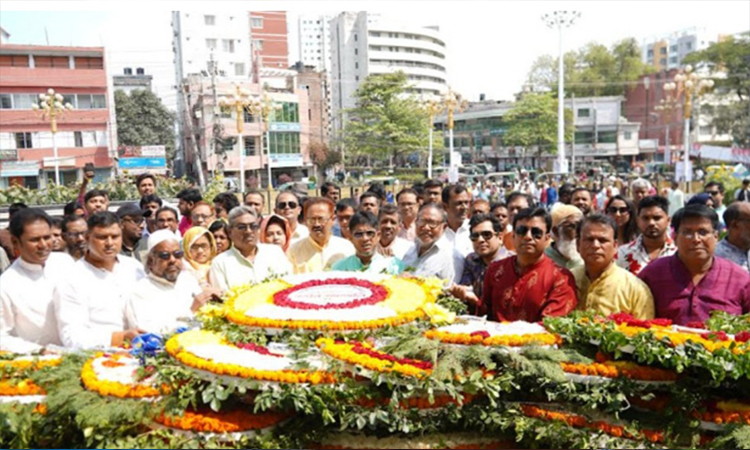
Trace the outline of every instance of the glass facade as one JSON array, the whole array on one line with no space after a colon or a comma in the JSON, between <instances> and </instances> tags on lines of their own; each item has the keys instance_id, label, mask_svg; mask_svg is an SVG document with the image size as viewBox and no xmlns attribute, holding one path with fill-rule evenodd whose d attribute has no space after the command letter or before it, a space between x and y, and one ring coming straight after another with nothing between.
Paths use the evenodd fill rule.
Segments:
<instances>
[{"instance_id":1,"label":"glass facade","mask_svg":"<svg viewBox=\"0 0 750 450\"><path fill-rule=\"evenodd\" d=\"M272 111L269 117L269 122L278 122L299 123L299 107L298 103L286 102L276 102L276 105L280 105L280 109Z\"/></svg>"},{"instance_id":2,"label":"glass facade","mask_svg":"<svg viewBox=\"0 0 750 450\"><path fill-rule=\"evenodd\" d=\"M269 136L270 154L297 154L301 153L300 142L300 137L298 132L270 132Z\"/></svg>"}]
</instances>

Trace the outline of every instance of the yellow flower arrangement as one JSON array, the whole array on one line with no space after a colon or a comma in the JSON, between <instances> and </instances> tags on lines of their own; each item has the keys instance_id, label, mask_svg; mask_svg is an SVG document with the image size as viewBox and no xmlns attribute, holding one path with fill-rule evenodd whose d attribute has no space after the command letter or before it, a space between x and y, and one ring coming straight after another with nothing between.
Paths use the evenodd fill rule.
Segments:
<instances>
[{"instance_id":1,"label":"yellow flower arrangement","mask_svg":"<svg viewBox=\"0 0 750 450\"><path fill-rule=\"evenodd\" d=\"M231 346L231 344L218 334L201 330L192 330L174 336L166 342L165 349L169 354L181 363L192 368L206 371L219 375L264 381L294 384L298 383L321 384L336 382L333 375L327 372L319 371L271 370L256 369L241 365L220 363L199 357L189 351L192 345L203 345L212 344L224 346Z\"/></svg>"},{"instance_id":2,"label":"yellow flower arrangement","mask_svg":"<svg viewBox=\"0 0 750 450\"><path fill-rule=\"evenodd\" d=\"M115 367L123 364L119 360L123 358L131 358L128 356L118 355L106 356L102 353L97 353L94 358L89 359L84 365L81 372L81 378L84 386L87 390L98 393L103 396L111 396L119 398L143 398L156 397L160 396L162 392L168 393L169 389L166 385L162 386L162 391L148 384L137 383L129 384L114 381L100 380L93 366L95 360L101 358L107 358L103 365L110 367Z\"/></svg>"},{"instance_id":3,"label":"yellow flower arrangement","mask_svg":"<svg viewBox=\"0 0 750 450\"><path fill-rule=\"evenodd\" d=\"M38 370L47 367L54 367L60 365L63 357L57 356L41 356L39 357L21 357L11 360L0 360L0 368L7 367L11 367L15 369L30 369Z\"/></svg>"},{"instance_id":4,"label":"yellow flower arrangement","mask_svg":"<svg viewBox=\"0 0 750 450\"><path fill-rule=\"evenodd\" d=\"M16 383L5 381L0 381L0 396L21 396L42 395L46 394L45 390L41 387L37 385L30 379L24 379Z\"/></svg>"},{"instance_id":5,"label":"yellow flower arrangement","mask_svg":"<svg viewBox=\"0 0 750 450\"><path fill-rule=\"evenodd\" d=\"M360 342L349 342L335 341L329 338L319 338L315 343L323 352L334 358L345 362L349 364L356 365L375 372L388 373L394 372L406 376L420 378L428 376L432 373L432 366L430 362L400 359L374 349L370 345Z\"/></svg>"},{"instance_id":6,"label":"yellow flower arrangement","mask_svg":"<svg viewBox=\"0 0 750 450\"><path fill-rule=\"evenodd\" d=\"M481 333L454 333L437 330L429 330L424 333L426 338L438 340L444 343L466 345L475 345L519 347L529 345L538 345L545 346L558 345L562 343L562 339L559 335L548 333L540 333L520 335L500 335L490 336L489 333L485 334Z\"/></svg>"},{"instance_id":7,"label":"yellow flower arrangement","mask_svg":"<svg viewBox=\"0 0 750 450\"><path fill-rule=\"evenodd\" d=\"M436 303L426 303L421 307L424 312L430 317L431 323L436 324L449 324L454 322L456 318L456 314L439 305Z\"/></svg>"},{"instance_id":8,"label":"yellow flower arrangement","mask_svg":"<svg viewBox=\"0 0 750 450\"><path fill-rule=\"evenodd\" d=\"M713 340L705 338L698 334L675 331L671 328L653 325L649 328L631 326L624 323L617 325L617 330L629 337L632 337L642 333L652 332L656 339L660 340L665 338L669 340L673 346L677 347L686 343L691 342L702 345L710 352L714 352L720 349L729 348L734 344L733 354L741 354L748 351L748 345L744 343L740 345L732 340Z\"/></svg>"}]
</instances>

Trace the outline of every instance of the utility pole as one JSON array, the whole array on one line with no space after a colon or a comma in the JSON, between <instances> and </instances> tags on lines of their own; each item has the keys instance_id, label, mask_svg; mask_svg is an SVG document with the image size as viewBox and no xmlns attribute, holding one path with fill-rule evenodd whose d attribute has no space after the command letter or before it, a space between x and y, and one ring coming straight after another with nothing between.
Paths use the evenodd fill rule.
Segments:
<instances>
[{"instance_id":1,"label":"utility pole","mask_svg":"<svg viewBox=\"0 0 750 450\"><path fill-rule=\"evenodd\" d=\"M205 179L202 168L199 144L198 140L194 139L194 133L192 127L192 112L187 97L184 93L186 84L183 84L181 89L185 110L188 116L185 121L186 131L195 143L194 150L194 154L195 158L194 162L197 167L197 170L199 179L199 183L202 189L205 189ZM185 142L187 142L186 138Z\"/></svg>"},{"instance_id":2,"label":"utility pole","mask_svg":"<svg viewBox=\"0 0 750 450\"><path fill-rule=\"evenodd\" d=\"M572 102L573 120L573 132L571 144L571 168L570 172L575 176L575 120L576 116L575 97L575 92L572 92L571 95Z\"/></svg>"},{"instance_id":3,"label":"utility pole","mask_svg":"<svg viewBox=\"0 0 750 450\"><path fill-rule=\"evenodd\" d=\"M216 86L217 65L214 58L214 50L211 48L210 57L210 70L212 93L212 121L210 149L212 155L216 155L216 136L214 135L215 131L218 127L220 119ZM244 188L242 188L240 192L244 192Z\"/></svg>"}]
</instances>

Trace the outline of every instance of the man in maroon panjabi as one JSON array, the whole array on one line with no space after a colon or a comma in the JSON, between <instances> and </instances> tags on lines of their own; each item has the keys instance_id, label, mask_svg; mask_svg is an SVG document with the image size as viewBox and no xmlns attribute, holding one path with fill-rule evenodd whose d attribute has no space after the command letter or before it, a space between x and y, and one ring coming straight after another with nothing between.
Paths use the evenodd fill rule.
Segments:
<instances>
[{"instance_id":1,"label":"man in maroon panjabi","mask_svg":"<svg viewBox=\"0 0 750 450\"><path fill-rule=\"evenodd\" d=\"M517 255L493 263L488 267L484 282L482 306L486 308L488 319L495 321L522 321L536 322L547 316L560 316L568 314L577 307L577 292L574 277L568 270L559 267L543 253L550 240L551 218L543 208L529 208L519 212L514 219L513 241L516 248Z\"/></svg>"},{"instance_id":2,"label":"man in maroon panjabi","mask_svg":"<svg viewBox=\"0 0 750 450\"><path fill-rule=\"evenodd\" d=\"M714 210L704 205L690 205L677 212L672 220L676 234L677 253L671 256L658 259L647 266L638 276L649 286L653 294L657 318L667 318L679 325L687 325L692 322L702 322L709 318L711 311L718 310L737 315L750 313L750 276L744 269L728 260L713 256L718 240L718 217Z\"/></svg>"}]
</instances>

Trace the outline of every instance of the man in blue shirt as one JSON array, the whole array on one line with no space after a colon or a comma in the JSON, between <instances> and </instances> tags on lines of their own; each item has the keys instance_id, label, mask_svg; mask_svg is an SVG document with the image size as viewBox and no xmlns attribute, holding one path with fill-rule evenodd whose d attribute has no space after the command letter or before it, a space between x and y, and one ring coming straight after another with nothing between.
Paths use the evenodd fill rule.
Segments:
<instances>
[{"instance_id":1,"label":"man in blue shirt","mask_svg":"<svg viewBox=\"0 0 750 450\"><path fill-rule=\"evenodd\" d=\"M392 275L399 275L404 269L404 264L397 258L383 256L376 251L380 237L378 229L378 219L371 213L367 211L355 213L349 222L350 239L356 250L355 254L338 261L332 265L331 270L338 271L357 271L371 273L386 273Z\"/></svg>"}]
</instances>

